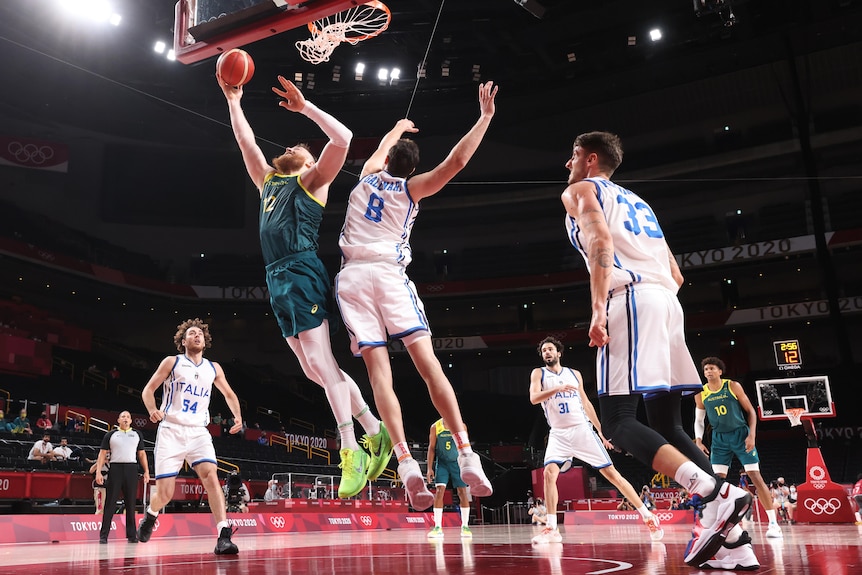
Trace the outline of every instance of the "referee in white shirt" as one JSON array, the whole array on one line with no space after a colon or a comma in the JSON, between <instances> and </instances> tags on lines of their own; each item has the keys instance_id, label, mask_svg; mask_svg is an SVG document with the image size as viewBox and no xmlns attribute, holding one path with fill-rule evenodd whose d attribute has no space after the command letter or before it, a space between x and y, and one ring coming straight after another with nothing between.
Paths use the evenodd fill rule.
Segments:
<instances>
[{"instance_id":1,"label":"referee in white shirt","mask_svg":"<svg viewBox=\"0 0 862 575\"><path fill-rule=\"evenodd\" d=\"M138 461L144 470L143 478L145 485L149 480L149 471L147 458L143 445L143 439L137 431L131 428L131 414L127 411L122 411L118 418L118 429L113 429L106 434L102 442L96 465L95 476L96 483L100 485L104 484L105 479L101 471L104 465L109 451L111 460L100 534L100 543L107 543L119 493L122 491L125 504L126 519L125 526L127 538L130 543L137 543L135 510L138 480Z\"/></svg>"}]
</instances>

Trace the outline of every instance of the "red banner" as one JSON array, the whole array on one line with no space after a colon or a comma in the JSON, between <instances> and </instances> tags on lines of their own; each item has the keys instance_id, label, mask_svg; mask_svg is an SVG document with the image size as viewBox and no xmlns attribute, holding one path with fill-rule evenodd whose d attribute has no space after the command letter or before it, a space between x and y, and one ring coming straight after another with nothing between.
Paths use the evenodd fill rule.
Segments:
<instances>
[{"instance_id":1,"label":"red banner","mask_svg":"<svg viewBox=\"0 0 862 575\"><path fill-rule=\"evenodd\" d=\"M228 521L238 529L238 535L346 531L385 529L430 529L434 524L433 513L363 513L358 511L353 513L234 513L228 514ZM4 543L40 543L70 541L96 541L101 525L100 517L92 515L10 515L0 516L0 540ZM160 514L154 530L154 538L202 536L215 536L215 523L211 513L176 514ZM125 538L125 515L115 515L111 525L111 537ZM443 527L460 527L460 514L451 512L443 514Z\"/></svg>"},{"instance_id":2,"label":"red banner","mask_svg":"<svg viewBox=\"0 0 862 575\"><path fill-rule=\"evenodd\" d=\"M68 172L69 151L67 147L62 143L18 137L0 135L0 165L7 165L60 172Z\"/></svg>"}]
</instances>

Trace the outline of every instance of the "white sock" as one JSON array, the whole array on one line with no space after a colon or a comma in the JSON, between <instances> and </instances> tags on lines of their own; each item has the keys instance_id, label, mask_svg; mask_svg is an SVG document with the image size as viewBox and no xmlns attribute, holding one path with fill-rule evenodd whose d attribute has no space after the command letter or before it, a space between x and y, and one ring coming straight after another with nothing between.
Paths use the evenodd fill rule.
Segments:
<instances>
[{"instance_id":1,"label":"white sock","mask_svg":"<svg viewBox=\"0 0 862 575\"><path fill-rule=\"evenodd\" d=\"M434 521L435 527L442 527L442 522L443 508L438 508L434 507L433 510Z\"/></svg>"},{"instance_id":2,"label":"white sock","mask_svg":"<svg viewBox=\"0 0 862 575\"><path fill-rule=\"evenodd\" d=\"M406 460L412 458L409 448L406 442L399 442L392 447L398 463L401 463Z\"/></svg>"},{"instance_id":3,"label":"white sock","mask_svg":"<svg viewBox=\"0 0 862 575\"><path fill-rule=\"evenodd\" d=\"M148 505L146 512L155 517L158 517L159 513L160 512L154 511L153 511L151 507Z\"/></svg>"},{"instance_id":4,"label":"white sock","mask_svg":"<svg viewBox=\"0 0 862 575\"><path fill-rule=\"evenodd\" d=\"M469 523L470 511L470 507L460 507L461 517L461 522L462 526L467 526Z\"/></svg>"},{"instance_id":5,"label":"white sock","mask_svg":"<svg viewBox=\"0 0 862 575\"><path fill-rule=\"evenodd\" d=\"M674 475L674 479L684 488L691 493L695 493L703 497L710 495L714 490L716 483L714 478L691 461L685 461L677 470Z\"/></svg>"},{"instance_id":6,"label":"white sock","mask_svg":"<svg viewBox=\"0 0 862 575\"><path fill-rule=\"evenodd\" d=\"M557 517L555 512L549 509L547 517L547 527L553 530L557 530Z\"/></svg>"},{"instance_id":7,"label":"white sock","mask_svg":"<svg viewBox=\"0 0 862 575\"><path fill-rule=\"evenodd\" d=\"M380 432L380 420L372 413L367 405L354 417L358 421L368 435L373 436Z\"/></svg>"},{"instance_id":8,"label":"white sock","mask_svg":"<svg viewBox=\"0 0 862 575\"><path fill-rule=\"evenodd\" d=\"M772 510L766 510L765 512L767 516L768 520L770 524L776 524L777 522L776 512L773 508Z\"/></svg>"},{"instance_id":9,"label":"white sock","mask_svg":"<svg viewBox=\"0 0 862 575\"><path fill-rule=\"evenodd\" d=\"M453 437L455 440L456 444L459 454L469 454L473 453L467 431L457 432L453 433Z\"/></svg>"},{"instance_id":10,"label":"white sock","mask_svg":"<svg viewBox=\"0 0 862 575\"><path fill-rule=\"evenodd\" d=\"M218 522L216 526L217 532L220 533L223 528L229 527L229 523L225 520L224 521Z\"/></svg>"},{"instance_id":11,"label":"white sock","mask_svg":"<svg viewBox=\"0 0 862 575\"><path fill-rule=\"evenodd\" d=\"M359 446L355 437L353 422L349 421L338 425L338 429L341 441L341 449L359 450Z\"/></svg>"},{"instance_id":12,"label":"white sock","mask_svg":"<svg viewBox=\"0 0 862 575\"><path fill-rule=\"evenodd\" d=\"M644 519L648 518L651 514L651 513L644 504L643 506L638 507L637 510Z\"/></svg>"}]
</instances>

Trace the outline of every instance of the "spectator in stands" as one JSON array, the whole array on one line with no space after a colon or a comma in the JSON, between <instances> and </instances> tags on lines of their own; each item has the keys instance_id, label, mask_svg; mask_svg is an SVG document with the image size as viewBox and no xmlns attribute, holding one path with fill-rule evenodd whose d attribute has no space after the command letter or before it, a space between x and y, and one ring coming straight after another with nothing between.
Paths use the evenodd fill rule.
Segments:
<instances>
[{"instance_id":1,"label":"spectator in stands","mask_svg":"<svg viewBox=\"0 0 862 575\"><path fill-rule=\"evenodd\" d=\"M678 497L674 497L673 499L672 497L671 503L669 509L672 510L680 510L682 509L680 500Z\"/></svg>"},{"instance_id":2,"label":"spectator in stands","mask_svg":"<svg viewBox=\"0 0 862 575\"><path fill-rule=\"evenodd\" d=\"M213 416L211 418L211 423L220 426L222 425L223 418L220 412L218 412Z\"/></svg>"},{"instance_id":3,"label":"spectator in stands","mask_svg":"<svg viewBox=\"0 0 862 575\"><path fill-rule=\"evenodd\" d=\"M528 507L532 507L535 503L535 502L532 491L528 489L527 494L527 503Z\"/></svg>"},{"instance_id":4,"label":"spectator in stands","mask_svg":"<svg viewBox=\"0 0 862 575\"><path fill-rule=\"evenodd\" d=\"M112 380L116 382L120 379L120 372L116 366L113 366L111 370L109 372L109 376Z\"/></svg>"},{"instance_id":5,"label":"spectator in stands","mask_svg":"<svg viewBox=\"0 0 862 575\"><path fill-rule=\"evenodd\" d=\"M531 522L533 526L543 526L547 525L547 508L541 498L535 498L533 505L529 508L528 513L531 517Z\"/></svg>"},{"instance_id":6,"label":"spectator in stands","mask_svg":"<svg viewBox=\"0 0 862 575\"><path fill-rule=\"evenodd\" d=\"M92 364L92 365L88 367L86 371L91 374L94 375L101 375L101 371L99 369L96 364Z\"/></svg>"},{"instance_id":7,"label":"spectator in stands","mask_svg":"<svg viewBox=\"0 0 862 575\"><path fill-rule=\"evenodd\" d=\"M857 474L857 480L852 489L851 493L851 497L856 506L856 511L855 516L857 525L862 524L862 473Z\"/></svg>"},{"instance_id":8,"label":"spectator in stands","mask_svg":"<svg viewBox=\"0 0 862 575\"><path fill-rule=\"evenodd\" d=\"M794 517L795 505L791 505L789 501L790 490L785 481L783 477L779 477L776 481L772 482L771 487L772 496L774 503L775 509L787 519L791 524L795 523Z\"/></svg>"},{"instance_id":9,"label":"spectator in stands","mask_svg":"<svg viewBox=\"0 0 862 575\"><path fill-rule=\"evenodd\" d=\"M276 500L281 498L281 493L279 489L278 481L274 479L269 479L267 490L264 495L264 500L268 502Z\"/></svg>"},{"instance_id":10,"label":"spectator in stands","mask_svg":"<svg viewBox=\"0 0 862 575\"><path fill-rule=\"evenodd\" d=\"M0 432L6 432L11 431L12 424L5 419L5 414L3 410L0 410Z\"/></svg>"},{"instance_id":11,"label":"spectator in stands","mask_svg":"<svg viewBox=\"0 0 862 575\"><path fill-rule=\"evenodd\" d=\"M640 497L644 505L648 510L652 510L656 509L656 506L649 487L650 486L644 485L640 493Z\"/></svg>"},{"instance_id":12,"label":"spectator in stands","mask_svg":"<svg viewBox=\"0 0 862 575\"><path fill-rule=\"evenodd\" d=\"M54 448L50 441L50 434L46 432L43 436L42 440L36 442L31 449L28 455L28 460L35 461L40 461L43 465L55 459Z\"/></svg>"},{"instance_id":13,"label":"spectator in stands","mask_svg":"<svg viewBox=\"0 0 862 575\"><path fill-rule=\"evenodd\" d=\"M69 460L72 454L72 449L68 445L68 439L64 437L60 439L60 444L53 450L55 459L61 461L65 461Z\"/></svg>"},{"instance_id":14,"label":"spectator in stands","mask_svg":"<svg viewBox=\"0 0 862 575\"><path fill-rule=\"evenodd\" d=\"M44 431L49 430L53 428L53 424L49 417L48 417L46 412L42 412L37 420L36 425L37 428Z\"/></svg>"},{"instance_id":15,"label":"spectator in stands","mask_svg":"<svg viewBox=\"0 0 862 575\"><path fill-rule=\"evenodd\" d=\"M32 435L33 432L28 418L26 409L21 409L17 418L12 422L11 431L16 434Z\"/></svg>"},{"instance_id":16,"label":"spectator in stands","mask_svg":"<svg viewBox=\"0 0 862 575\"><path fill-rule=\"evenodd\" d=\"M257 441L259 445L265 446L269 444L269 439L267 435L266 431L261 431Z\"/></svg>"}]
</instances>

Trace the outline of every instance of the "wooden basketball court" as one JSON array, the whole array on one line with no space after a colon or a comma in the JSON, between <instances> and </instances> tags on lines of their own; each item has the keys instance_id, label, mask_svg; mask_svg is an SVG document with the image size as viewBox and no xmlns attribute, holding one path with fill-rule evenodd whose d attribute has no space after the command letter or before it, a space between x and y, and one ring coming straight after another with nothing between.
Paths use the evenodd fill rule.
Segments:
<instances>
[{"instance_id":1,"label":"wooden basketball court","mask_svg":"<svg viewBox=\"0 0 862 575\"><path fill-rule=\"evenodd\" d=\"M525 525L473 526L473 540L461 540L458 528L446 528L444 541L428 541L424 530L389 530L335 533L315 533L276 535L243 535L242 529L233 536L241 551L238 556L215 556L212 552L216 537L152 538L148 543L131 544L115 534L106 546L98 543L96 533L91 542L16 545L0 544L0 573L7 575L64 575L124 573L146 575L176 574L263 575L313 574L318 575L474 574L481 575L677 574L703 572L685 565L681 559L690 535L687 526L666 526L663 542L651 543L646 530L632 525L612 526L562 526L564 543L540 546L529 543L536 529ZM783 525L784 539L765 539L763 524L747 523L761 567L756 573L790 575L853 575L862 572L862 525Z\"/></svg>"}]
</instances>

